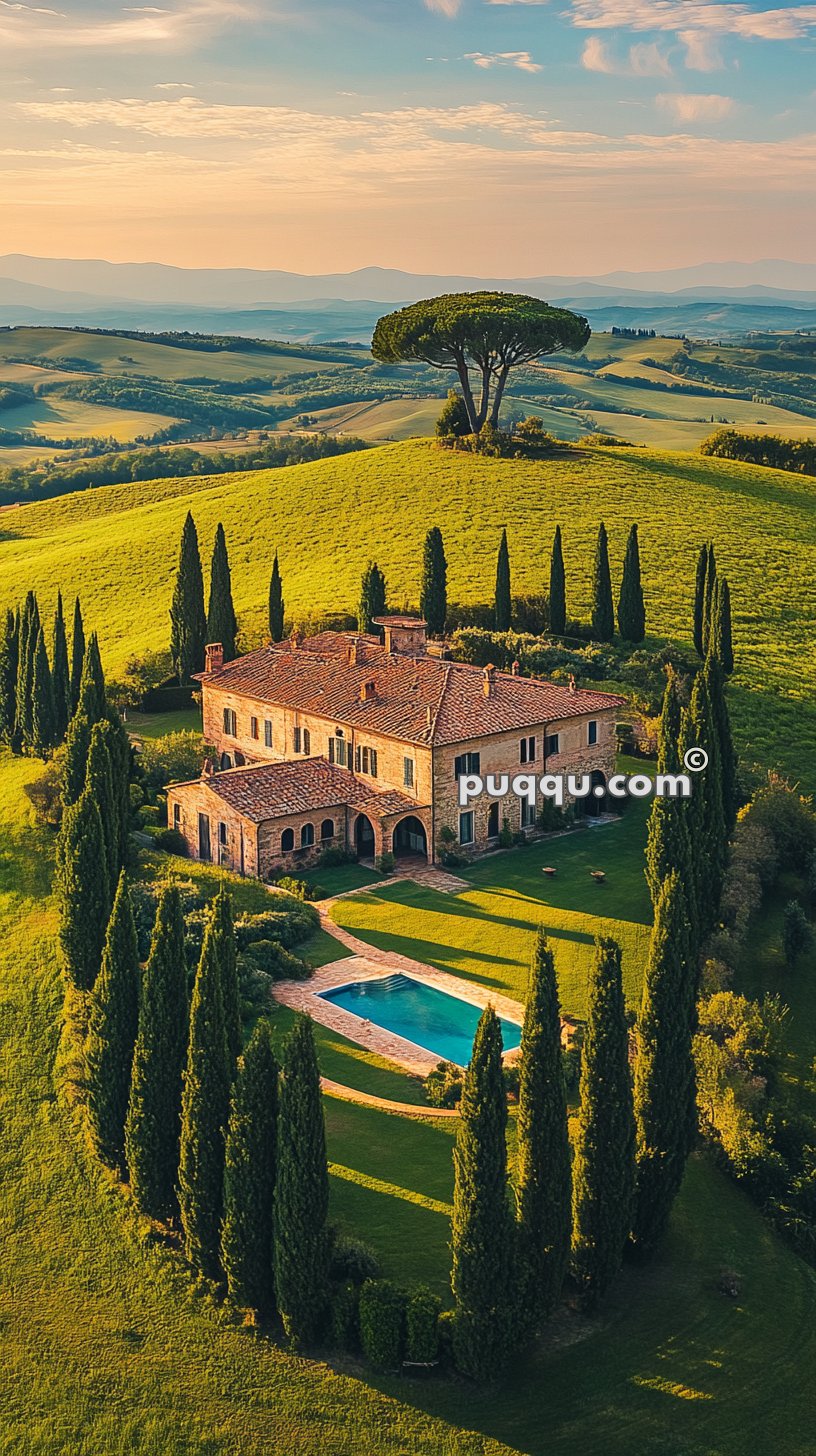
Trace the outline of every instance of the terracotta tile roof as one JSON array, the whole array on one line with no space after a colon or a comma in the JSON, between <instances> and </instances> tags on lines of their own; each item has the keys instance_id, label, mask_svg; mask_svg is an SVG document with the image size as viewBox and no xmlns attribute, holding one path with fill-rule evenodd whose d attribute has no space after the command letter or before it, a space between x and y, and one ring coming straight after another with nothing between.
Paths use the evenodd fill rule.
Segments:
<instances>
[{"instance_id":1,"label":"terracotta tile roof","mask_svg":"<svg viewBox=\"0 0 816 1456\"><path fill-rule=\"evenodd\" d=\"M351 805L377 818L397 812L415 812L419 806L400 791L388 790L378 795L369 782L362 782L350 771L333 766L324 758L314 758L248 766L217 772L193 783L203 783L218 797L244 817L254 823L289 815ZM180 784L168 785L171 790L187 786Z\"/></svg>"},{"instance_id":2,"label":"terracotta tile roof","mask_svg":"<svg viewBox=\"0 0 816 1456\"><path fill-rule=\"evenodd\" d=\"M583 715L624 704L624 698L590 689L570 689L566 686L494 671L490 695L485 694L483 668L424 655L388 654L376 638L326 631L297 645L284 642L264 647L232 661L212 673L199 675L204 684L307 712L343 725L421 744L451 744L477 737ZM360 690L373 681L376 693L363 702ZM356 661L349 661L354 640L357 644Z\"/></svg>"}]
</instances>

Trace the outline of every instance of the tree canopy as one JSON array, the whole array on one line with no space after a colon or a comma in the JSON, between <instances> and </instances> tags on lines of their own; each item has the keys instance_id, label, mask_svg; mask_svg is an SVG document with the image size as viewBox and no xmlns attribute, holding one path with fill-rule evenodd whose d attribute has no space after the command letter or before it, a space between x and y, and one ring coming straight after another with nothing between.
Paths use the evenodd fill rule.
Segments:
<instances>
[{"instance_id":1,"label":"tree canopy","mask_svg":"<svg viewBox=\"0 0 816 1456\"><path fill-rule=\"evenodd\" d=\"M457 372L472 432L477 433L488 420L495 427L510 369L556 351L579 351L586 343L591 333L586 319L568 310L552 307L539 299L526 295L496 292L477 292L445 295L412 304L378 320L371 347L374 357L382 362L418 361ZM471 369L479 375L477 403L471 380Z\"/></svg>"}]
</instances>

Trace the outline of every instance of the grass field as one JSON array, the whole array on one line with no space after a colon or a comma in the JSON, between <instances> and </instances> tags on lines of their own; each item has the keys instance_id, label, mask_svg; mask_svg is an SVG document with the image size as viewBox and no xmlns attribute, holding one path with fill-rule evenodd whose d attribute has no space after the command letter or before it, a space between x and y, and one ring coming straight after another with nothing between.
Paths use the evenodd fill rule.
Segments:
<instances>
[{"instance_id":1,"label":"grass field","mask_svg":"<svg viewBox=\"0 0 816 1456\"><path fill-rule=\"evenodd\" d=\"M215 1303L193 1292L179 1259L159 1242L142 1237L125 1201L88 1157L65 1104L55 1097L52 1070L57 1045L60 989L54 961L55 911L48 893L52 836L29 826L21 785L31 777L32 764L4 757L0 766L0 1017L2 1021L0 1244L0 1422L3 1456L340 1456L570 1456L599 1451L615 1456L743 1456L747 1431L756 1450L780 1456L813 1456L810 1371L816 1353L814 1276L769 1234L756 1210L704 1160L693 1159L662 1255L645 1270L626 1270L602 1316L587 1321L565 1313L534 1360L516 1361L505 1385L489 1391L452 1382L373 1380L347 1359L337 1371L321 1361L294 1358L239 1327ZM333 1217L376 1247L386 1271L398 1279L422 1277L446 1295L451 1128L408 1121L326 1098ZM725 1264L742 1274L742 1292L736 1301L717 1292L718 1273Z\"/></svg>"},{"instance_id":2,"label":"grass field","mask_svg":"<svg viewBox=\"0 0 816 1456\"><path fill-rule=\"evenodd\" d=\"M737 669L731 692L736 732L744 757L782 766L808 786L816 785L816 482L798 476L726 461L632 449L588 449L544 462L496 461L453 454L423 442L386 446L357 455L281 470L193 480L169 480L102 488L5 513L0 544L0 606L18 601L33 587L48 610L60 585L66 598L80 591L87 623L99 631L106 669L115 676L129 655L165 645L177 545L185 513L194 510L206 564L217 521L225 522L237 610L250 630L262 630L272 555L279 548L287 607L294 614L321 608L354 608L362 571L375 546L393 605L416 604L423 537L431 523L442 526L449 565L449 595L460 602L491 599L495 577L495 555L502 525L508 528L514 591L546 590L553 526L560 521L564 535L569 611L587 617L594 543L601 517L609 530L616 592L628 526L639 523L649 631L689 642L697 549L710 536L731 584Z\"/></svg>"},{"instance_id":3,"label":"grass field","mask_svg":"<svg viewBox=\"0 0 816 1456\"><path fill-rule=\"evenodd\" d=\"M31 430L35 435L68 441L88 437L111 437L122 443L128 443L141 436L147 436L176 422L174 417L119 408L64 398L54 392L38 397L29 404L5 410L0 414L0 427L10 431Z\"/></svg>"}]
</instances>

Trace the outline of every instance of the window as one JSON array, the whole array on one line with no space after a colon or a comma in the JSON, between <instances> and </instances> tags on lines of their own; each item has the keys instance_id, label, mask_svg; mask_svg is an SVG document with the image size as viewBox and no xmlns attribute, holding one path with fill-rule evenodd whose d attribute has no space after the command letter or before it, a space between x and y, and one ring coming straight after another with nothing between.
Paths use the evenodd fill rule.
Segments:
<instances>
[{"instance_id":1,"label":"window","mask_svg":"<svg viewBox=\"0 0 816 1456\"><path fill-rule=\"evenodd\" d=\"M467 774L480 774L480 753L476 752L471 752L460 755L455 758L455 779Z\"/></svg>"},{"instance_id":2,"label":"window","mask_svg":"<svg viewBox=\"0 0 816 1456\"><path fill-rule=\"evenodd\" d=\"M330 737L328 741L328 751L329 762L342 767L350 767L348 752L348 745L344 739L339 737Z\"/></svg>"},{"instance_id":3,"label":"window","mask_svg":"<svg viewBox=\"0 0 816 1456\"><path fill-rule=\"evenodd\" d=\"M355 755L355 763L357 771L376 778L378 774L378 763L377 750L366 746L360 748L358 745Z\"/></svg>"},{"instance_id":4,"label":"window","mask_svg":"<svg viewBox=\"0 0 816 1456\"><path fill-rule=\"evenodd\" d=\"M459 840L461 845L468 845L474 843L474 815L473 811L465 811L459 815Z\"/></svg>"},{"instance_id":5,"label":"window","mask_svg":"<svg viewBox=\"0 0 816 1456\"><path fill-rule=\"evenodd\" d=\"M535 761L536 752L535 747L536 741L534 736L524 737L520 742L520 762L524 764Z\"/></svg>"},{"instance_id":6,"label":"window","mask_svg":"<svg viewBox=\"0 0 816 1456\"><path fill-rule=\"evenodd\" d=\"M272 748L273 744L273 726L271 720L264 720L264 739L265 747Z\"/></svg>"},{"instance_id":7,"label":"window","mask_svg":"<svg viewBox=\"0 0 816 1456\"><path fill-rule=\"evenodd\" d=\"M237 730L236 714L234 710L229 708L224 708L223 713L223 729L224 733L230 736L236 736Z\"/></svg>"},{"instance_id":8,"label":"window","mask_svg":"<svg viewBox=\"0 0 816 1456\"><path fill-rule=\"evenodd\" d=\"M294 727L293 732L293 748L294 752L299 753L301 750L301 731L300 727Z\"/></svg>"},{"instance_id":9,"label":"window","mask_svg":"<svg viewBox=\"0 0 816 1456\"><path fill-rule=\"evenodd\" d=\"M305 823L301 829L300 843L302 848L312 847L314 843L314 826L310 823Z\"/></svg>"},{"instance_id":10,"label":"window","mask_svg":"<svg viewBox=\"0 0 816 1456\"><path fill-rule=\"evenodd\" d=\"M259 737L259 721L257 717L251 715L250 722L250 729L251 737L256 741Z\"/></svg>"},{"instance_id":11,"label":"window","mask_svg":"<svg viewBox=\"0 0 816 1456\"><path fill-rule=\"evenodd\" d=\"M321 841L331 840L334 836L335 828L333 819L327 818L322 821L321 828Z\"/></svg>"},{"instance_id":12,"label":"window","mask_svg":"<svg viewBox=\"0 0 816 1456\"><path fill-rule=\"evenodd\" d=\"M559 752L559 733L551 734L546 737L546 751L547 755L557 755Z\"/></svg>"},{"instance_id":13,"label":"window","mask_svg":"<svg viewBox=\"0 0 816 1456\"><path fill-rule=\"evenodd\" d=\"M294 849L294 829L288 828L283 831L281 838L281 852L288 852Z\"/></svg>"},{"instance_id":14,"label":"window","mask_svg":"<svg viewBox=\"0 0 816 1456\"><path fill-rule=\"evenodd\" d=\"M223 821L219 821L219 844L226 847L227 841L227 824Z\"/></svg>"},{"instance_id":15,"label":"window","mask_svg":"<svg viewBox=\"0 0 816 1456\"><path fill-rule=\"evenodd\" d=\"M174 827L177 831L181 831L182 822L181 805L178 803L174 803L173 810L173 821Z\"/></svg>"},{"instance_id":16,"label":"window","mask_svg":"<svg viewBox=\"0 0 816 1456\"><path fill-rule=\"evenodd\" d=\"M530 803L528 799L524 798L521 802L520 824L522 829L528 828L532 827L535 821L535 805Z\"/></svg>"},{"instance_id":17,"label":"window","mask_svg":"<svg viewBox=\"0 0 816 1456\"><path fill-rule=\"evenodd\" d=\"M498 802L494 802L490 807L488 818L487 835L488 839L494 839L498 837L499 833L499 806Z\"/></svg>"},{"instance_id":18,"label":"window","mask_svg":"<svg viewBox=\"0 0 816 1456\"><path fill-rule=\"evenodd\" d=\"M308 728L304 728L302 734L303 750L303 754L310 755L310 731Z\"/></svg>"},{"instance_id":19,"label":"window","mask_svg":"<svg viewBox=\"0 0 816 1456\"><path fill-rule=\"evenodd\" d=\"M204 813L199 813L198 820L199 860L210 862L211 858L210 831L210 824L209 819Z\"/></svg>"},{"instance_id":20,"label":"window","mask_svg":"<svg viewBox=\"0 0 816 1456\"><path fill-rule=\"evenodd\" d=\"M588 723L588 746L596 745L598 740L598 724L597 720L590 720Z\"/></svg>"},{"instance_id":21,"label":"window","mask_svg":"<svg viewBox=\"0 0 816 1456\"><path fill-rule=\"evenodd\" d=\"M415 769L414 760L405 756L403 763L404 781L404 787L410 788L414 788L414 771Z\"/></svg>"}]
</instances>

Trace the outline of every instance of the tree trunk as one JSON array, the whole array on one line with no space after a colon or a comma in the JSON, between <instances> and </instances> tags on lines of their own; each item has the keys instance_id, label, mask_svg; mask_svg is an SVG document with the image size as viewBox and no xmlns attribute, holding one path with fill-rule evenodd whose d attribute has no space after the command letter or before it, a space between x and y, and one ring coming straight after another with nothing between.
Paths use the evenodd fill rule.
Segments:
<instances>
[{"instance_id":1,"label":"tree trunk","mask_svg":"<svg viewBox=\"0 0 816 1456\"><path fill-rule=\"evenodd\" d=\"M478 429L481 429L488 415L491 372L490 368L488 364L484 364L482 368L482 380L480 401L478 413Z\"/></svg>"},{"instance_id":2,"label":"tree trunk","mask_svg":"<svg viewBox=\"0 0 816 1456\"><path fill-rule=\"evenodd\" d=\"M500 407L509 372L510 366L505 364L500 371L497 378L490 417L491 426L498 427Z\"/></svg>"},{"instance_id":3,"label":"tree trunk","mask_svg":"<svg viewBox=\"0 0 816 1456\"><path fill-rule=\"evenodd\" d=\"M467 365L463 354L456 359L456 367L462 390L462 394L473 434L477 434L482 424L478 418L471 388Z\"/></svg>"}]
</instances>

